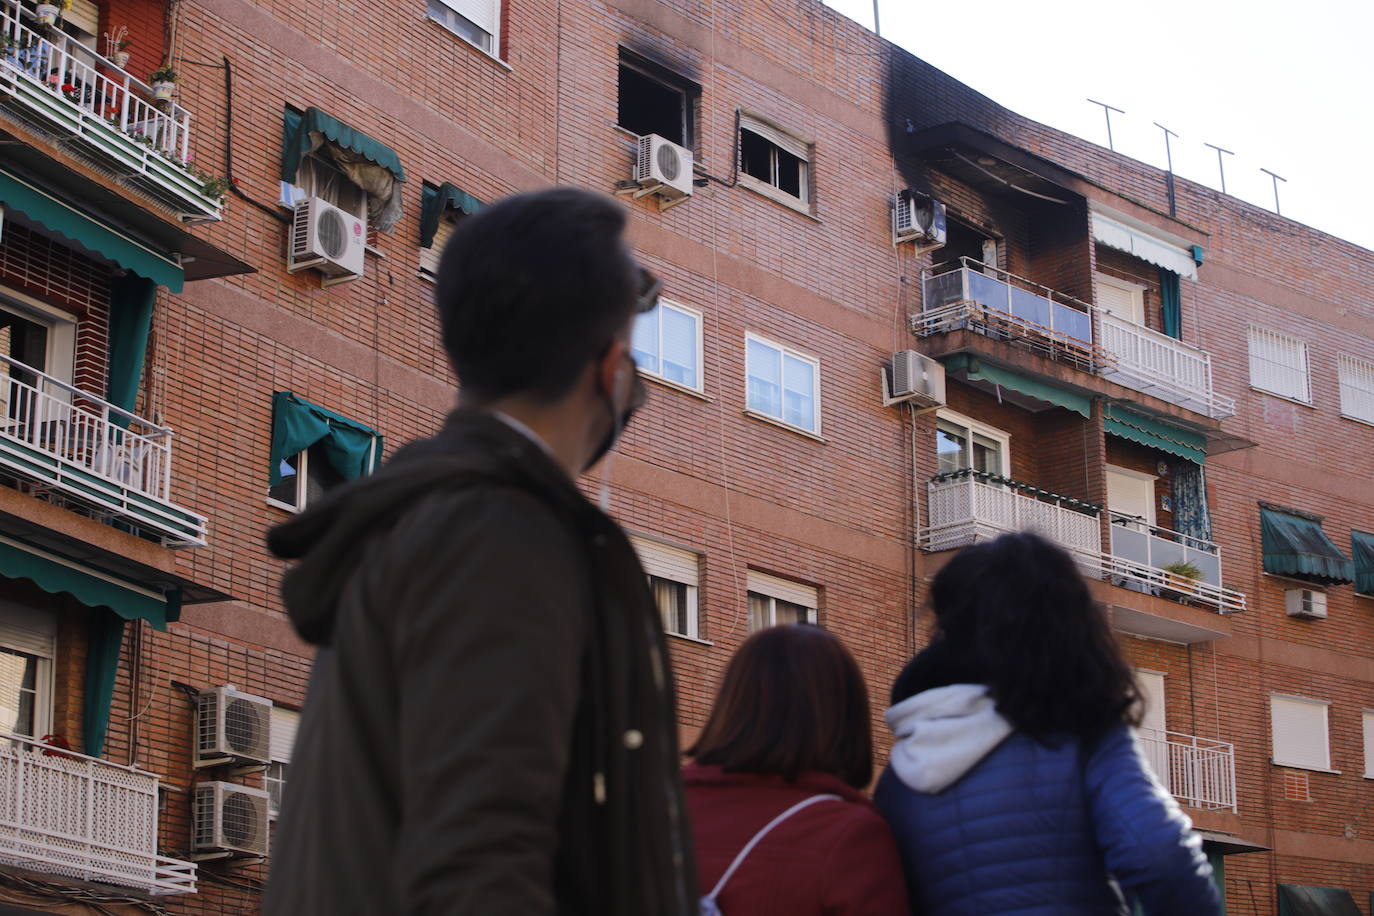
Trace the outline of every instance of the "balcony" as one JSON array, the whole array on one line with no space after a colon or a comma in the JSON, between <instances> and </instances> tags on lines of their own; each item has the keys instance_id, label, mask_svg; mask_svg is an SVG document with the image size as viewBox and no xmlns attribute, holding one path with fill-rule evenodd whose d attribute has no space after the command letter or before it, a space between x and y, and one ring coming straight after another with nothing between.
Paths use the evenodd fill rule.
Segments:
<instances>
[{"instance_id":1,"label":"balcony","mask_svg":"<svg viewBox=\"0 0 1374 916\"><path fill-rule=\"evenodd\" d=\"M191 114L173 101L156 101L153 89L95 52L53 31L50 35L31 21L31 13L12 0L0 0L0 103L12 115L45 133L56 136L175 212L184 221L219 219L223 200L206 193L205 181L189 167Z\"/></svg>"},{"instance_id":2,"label":"balcony","mask_svg":"<svg viewBox=\"0 0 1374 916\"><path fill-rule=\"evenodd\" d=\"M928 485L928 526L919 531L919 543L927 551L938 551L964 546L1010 532L1033 531L1061 545L1078 556L1096 558L1100 552L1099 507L1045 491L1024 483L977 471L964 470L936 476Z\"/></svg>"},{"instance_id":3,"label":"balcony","mask_svg":"<svg viewBox=\"0 0 1374 916\"><path fill-rule=\"evenodd\" d=\"M1163 786L1184 805L1209 810L1237 810L1234 745L1180 733L1141 728L1138 733L1144 754Z\"/></svg>"},{"instance_id":4,"label":"balcony","mask_svg":"<svg viewBox=\"0 0 1374 916\"><path fill-rule=\"evenodd\" d=\"M173 547L204 546L207 519L171 503L172 430L152 423L62 381L9 358L0 355L0 470L20 480L29 491L70 501L101 520L138 529Z\"/></svg>"},{"instance_id":5,"label":"balcony","mask_svg":"<svg viewBox=\"0 0 1374 916\"><path fill-rule=\"evenodd\" d=\"M136 889L155 895L193 893L196 889L196 872L194 864L158 855L158 776L64 750L59 751L22 737L0 734L0 852L0 862L47 873Z\"/></svg>"},{"instance_id":6,"label":"balcony","mask_svg":"<svg viewBox=\"0 0 1374 916\"><path fill-rule=\"evenodd\" d=\"M993 339L1011 341L1049 358L1065 361L1087 372L1218 420L1235 414L1235 401L1214 392L1209 356L1206 352L1005 271L965 258L954 263L937 266L923 272L923 312L913 318L913 332L923 337L966 328Z\"/></svg>"},{"instance_id":7,"label":"balcony","mask_svg":"<svg viewBox=\"0 0 1374 916\"><path fill-rule=\"evenodd\" d=\"M1185 603L1203 605L1224 615L1246 610L1246 598L1244 594L1222 586L1220 548L1213 542L1191 537L1168 529L1147 525L1140 519L1111 511L1110 516L1111 553L1103 557L1103 570L1113 583L1132 590L1169 598ZM1189 564L1201 574L1195 579L1165 570L1177 564Z\"/></svg>"}]
</instances>

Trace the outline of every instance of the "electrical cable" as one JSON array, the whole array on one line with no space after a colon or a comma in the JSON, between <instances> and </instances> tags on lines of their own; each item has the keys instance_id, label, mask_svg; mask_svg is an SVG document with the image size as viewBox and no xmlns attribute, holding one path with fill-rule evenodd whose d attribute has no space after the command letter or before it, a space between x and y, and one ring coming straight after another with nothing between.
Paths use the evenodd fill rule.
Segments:
<instances>
[{"instance_id":1,"label":"electrical cable","mask_svg":"<svg viewBox=\"0 0 1374 916\"><path fill-rule=\"evenodd\" d=\"M290 224L291 218L277 209L248 196L239 186L234 176L232 155L233 145L233 99L232 66L227 54L223 59L223 67L225 75L225 143L224 147L225 169L225 176L229 189L238 197L283 224Z\"/></svg>"}]
</instances>

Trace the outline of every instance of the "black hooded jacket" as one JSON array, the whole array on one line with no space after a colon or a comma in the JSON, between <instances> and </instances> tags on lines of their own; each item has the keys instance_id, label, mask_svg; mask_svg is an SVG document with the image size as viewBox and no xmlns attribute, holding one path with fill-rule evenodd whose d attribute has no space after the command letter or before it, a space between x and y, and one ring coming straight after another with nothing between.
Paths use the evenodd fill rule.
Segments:
<instances>
[{"instance_id":1,"label":"black hooded jacket","mask_svg":"<svg viewBox=\"0 0 1374 916\"><path fill-rule=\"evenodd\" d=\"M583 498L567 475L532 441L489 413L458 410L436 437L409 445L375 475L347 486L269 536L276 555L301 559L282 582L287 610L300 634L320 647L293 755L264 906L266 916L374 914L684 914L695 912L697 891L681 796L672 685L659 620L640 565L620 528Z\"/></svg>"}]
</instances>

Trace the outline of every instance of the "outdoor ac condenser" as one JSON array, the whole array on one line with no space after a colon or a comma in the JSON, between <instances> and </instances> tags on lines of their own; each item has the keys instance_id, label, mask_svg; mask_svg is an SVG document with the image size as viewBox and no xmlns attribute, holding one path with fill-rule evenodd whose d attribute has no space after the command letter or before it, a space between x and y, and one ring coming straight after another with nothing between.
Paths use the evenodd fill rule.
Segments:
<instances>
[{"instance_id":1,"label":"outdoor ac condenser","mask_svg":"<svg viewBox=\"0 0 1374 916\"><path fill-rule=\"evenodd\" d=\"M293 272L310 268L318 270L325 276L322 285L327 286L357 278L364 273L367 236L367 219L348 212L318 197L311 197L298 205L294 213L287 270Z\"/></svg>"},{"instance_id":2,"label":"outdoor ac condenser","mask_svg":"<svg viewBox=\"0 0 1374 916\"><path fill-rule=\"evenodd\" d=\"M1324 591L1298 588L1285 590L1285 603L1288 616L1303 619L1325 619L1327 615L1327 597Z\"/></svg>"},{"instance_id":3,"label":"outdoor ac condenser","mask_svg":"<svg viewBox=\"0 0 1374 916\"><path fill-rule=\"evenodd\" d=\"M197 723L194 753L195 767L213 766L229 762L237 763L262 764L270 762L271 700L240 692L228 685L201 691L197 704Z\"/></svg>"},{"instance_id":4,"label":"outdoor ac condenser","mask_svg":"<svg viewBox=\"0 0 1374 916\"><path fill-rule=\"evenodd\" d=\"M693 155L691 150L673 143L655 134L640 137L633 178L641 188L634 196L639 197L652 193L660 195L660 208L664 209L683 200L693 193Z\"/></svg>"},{"instance_id":5,"label":"outdoor ac condenser","mask_svg":"<svg viewBox=\"0 0 1374 916\"><path fill-rule=\"evenodd\" d=\"M887 371L883 371L884 405L889 406L902 403L911 403L919 408L930 409L946 404L945 370L941 362L909 349L896 352L892 357L890 379Z\"/></svg>"},{"instance_id":6,"label":"outdoor ac condenser","mask_svg":"<svg viewBox=\"0 0 1374 916\"><path fill-rule=\"evenodd\" d=\"M196 783L194 790L193 848L198 852L223 852L252 856L267 856L269 850L268 795L266 791L225 782Z\"/></svg>"}]
</instances>

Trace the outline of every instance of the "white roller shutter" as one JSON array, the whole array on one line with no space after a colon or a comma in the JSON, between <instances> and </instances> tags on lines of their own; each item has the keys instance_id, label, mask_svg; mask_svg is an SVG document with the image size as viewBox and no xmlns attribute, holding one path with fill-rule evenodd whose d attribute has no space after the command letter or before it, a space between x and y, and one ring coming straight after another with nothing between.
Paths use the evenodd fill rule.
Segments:
<instances>
[{"instance_id":1,"label":"white roller shutter","mask_svg":"<svg viewBox=\"0 0 1374 916\"><path fill-rule=\"evenodd\" d=\"M271 713L270 756L274 762L289 763L294 745L300 717L299 712L273 705Z\"/></svg>"},{"instance_id":2,"label":"white roller shutter","mask_svg":"<svg viewBox=\"0 0 1374 916\"><path fill-rule=\"evenodd\" d=\"M631 536L631 542L645 571L649 575L694 587L698 587L699 569L699 554L636 536Z\"/></svg>"},{"instance_id":3,"label":"white roller shutter","mask_svg":"<svg viewBox=\"0 0 1374 916\"><path fill-rule=\"evenodd\" d=\"M1273 762L1278 765L1321 770L1330 770L1330 761L1327 715L1329 706L1326 702L1284 695L1271 695L1271 714L1273 745Z\"/></svg>"},{"instance_id":4,"label":"white roller shutter","mask_svg":"<svg viewBox=\"0 0 1374 916\"><path fill-rule=\"evenodd\" d=\"M810 145L797 137L767 122L746 114L741 114L740 125L742 129L748 130L762 137L797 158L810 162Z\"/></svg>"},{"instance_id":5,"label":"white roller shutter","mask_svg":"<svg viewBox=\"0 0 1374 916\"><path fill-rule=\"evenodd\" d=\"M780 600L803 606L813 610L818 608L818 592L815 588L750 569L748 573L748 591L768 596Z\"/></svg>"},{"instance_id":6,"label":"white roller shutter","mask_svg":"<svg viewBox=\"0 0 1374 916\"><path fill-rule=\"evenodd\" d=\"M6 600L0 600L0 645L17 651L47 659L55 658L56 632L56 620L55 615Z\"/></svg>"},{"instance_id":7,"label":"white roller shutter","mask_svg":"<svg viewBox=\"0 0 1374 916\"><path fill-rule=\"evenodd\" d=\"M492 36L496 36L499 30L499 0L438 0L443 4L456 12Z\"/></svg>"}]
</instances>

